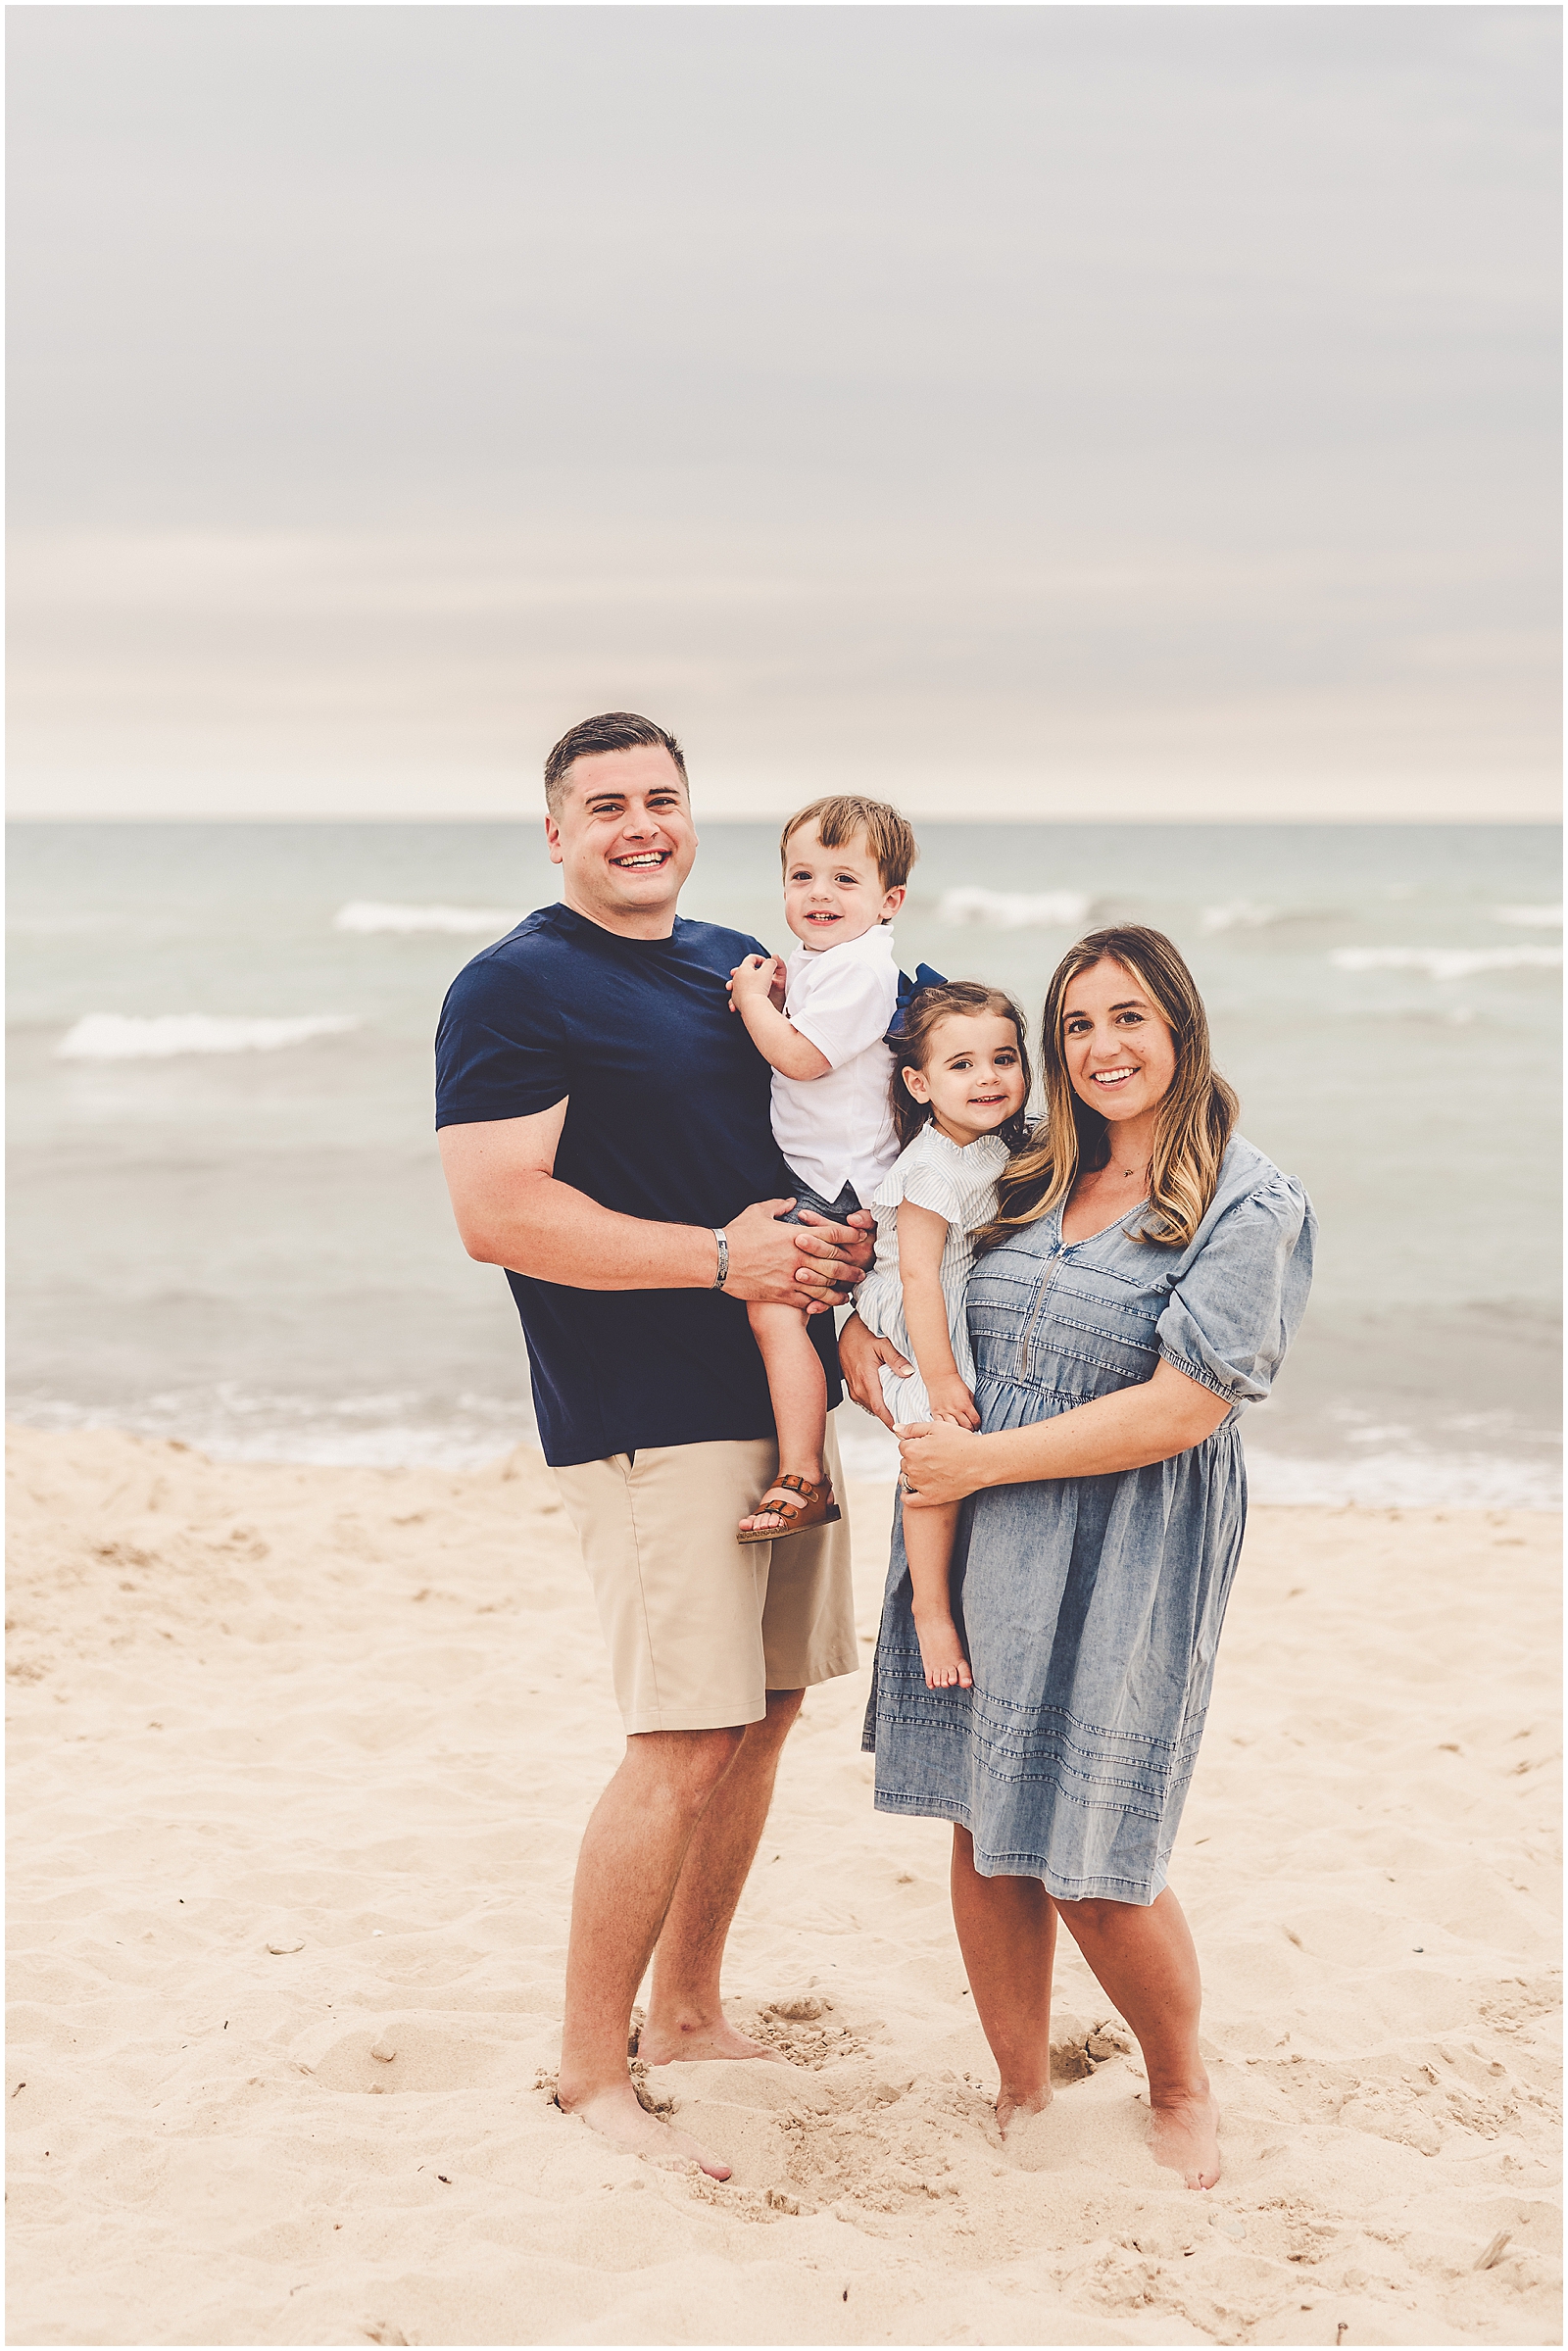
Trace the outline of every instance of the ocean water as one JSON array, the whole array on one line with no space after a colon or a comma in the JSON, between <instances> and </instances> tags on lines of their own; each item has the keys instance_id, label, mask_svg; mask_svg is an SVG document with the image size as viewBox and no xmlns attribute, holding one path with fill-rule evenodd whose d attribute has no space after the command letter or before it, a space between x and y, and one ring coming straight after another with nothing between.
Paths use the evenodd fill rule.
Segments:
<instances>
[{"instance_id":1,"label":"ocean water","mask_svg":"<svg viewBox=\"0 0 1568 2351\"><path fill-rule=\"evenodd\" d=\"M181 1437L221 1455L365 1462L473 1461L506 1448L532 1430L524 1350L502 1274L466 1258L451 1223L431 1132L431 1037L445 985L470 954L559 888L532 824L15 825L10 828L11 1415L44 1427L106 1424ZM1117 917L1152 922L1176 936L1206 992L1220 1064L1242 1093L1244 1132L1309 1187L1324 1228L1314 1304L1273 1399L1246 1421L1253 1493L1274 1500L1551 1502L1558 1496L1558 1017L1561 955L1559 835L1544 827L925 825L922 859L896 933L901 961L1006 985L1036 1017L1053 963L1084 927ZM683 910L750 929L783 948L773 827L709 825ZM863 1467L888 1459L882 1433L848 1406L840 1428Z\"/></svg>"}]
</instances>

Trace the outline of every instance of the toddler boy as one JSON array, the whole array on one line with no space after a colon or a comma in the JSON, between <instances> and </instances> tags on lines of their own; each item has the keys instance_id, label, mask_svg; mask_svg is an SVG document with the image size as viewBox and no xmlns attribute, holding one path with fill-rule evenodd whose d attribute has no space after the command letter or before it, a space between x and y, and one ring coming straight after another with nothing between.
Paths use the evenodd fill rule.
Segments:
<instances>
[{"instance_id":1,"label":"toddler boy","mask_svg":"<svg viewBox=\"0 0 1568 2351\"><path fill-rule=\"evenodd\" d=\"M838 1222L866 1201L899 1152L890 1104L895 1055L884 1039L897 1013L899 975L890 921L904 902L918 849L909 823L889 805L852 795L814 801L788 821L781 837L785 921L799 943L788 960L751 955L730 976L731 1003L772 1070L773 1132L797 1184L791 1221L811 1213ZM752 1305L747 1309L767 1374L778 1436L780 1476L739 1529L741 1542L770 1542L837 1519L840 1514L822 1465L826 1405L825 1378L801 1314L786 1306Z\"/></svg>"}]
</instances>

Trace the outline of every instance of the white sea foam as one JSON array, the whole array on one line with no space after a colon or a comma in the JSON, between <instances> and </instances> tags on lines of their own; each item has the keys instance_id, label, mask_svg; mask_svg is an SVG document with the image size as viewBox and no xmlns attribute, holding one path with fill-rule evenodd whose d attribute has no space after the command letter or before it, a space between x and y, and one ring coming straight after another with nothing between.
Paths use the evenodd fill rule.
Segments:
<instances>
[{"instance_id":1,"label":"white sea foam","mask_svg":"<svg viewBox=\"0 0 1568 2351\"><path fill-rule=\"evenodd\" d=\"M1496 906L1491 909L1493 918L1500 922L1526 927L1562 928L1564 920L1564 907L1560 905L1517 905Z\"/></svg>"},{"instance_id":2,"label":"white sea foam","mask_svg":"<svg viewBox=\"0 0 1568 2351\"><path fill-rule=\"evenodd\" d=\"M1281 918L1281 910L1273 906L1244 900L1204 908L1201 914L1201 926L1204 932L1215 933L1237 928L1251 929L1266 927Z\"/></svg>"},{"instance_id":3,"label":"white sea foam","mask_svg":"<svg viewBox=\"0 0 1568 2351\"><path fill-rule=\"evenodd\" d=\"M312 1397L243 1391L228 1382L204 1390L155 1393L113 1406L80 1404L54 1396L17 1396L9 1415L23 1425L58 1431L109 1427L151 1439L177 1442L220 1461L297 1462L322 1466L475 1468L505 1457L515 1445L537 1444L531 1412L523 1400L460 1396L449 1415L439 1420L420 1408L428 1399L407 1392Z\"/></svg>"},{"instance_id":4,"label":"white sea foam","mask_svg":"<svg viewBox=\"0 0 1568 2351\"><path fill-rule=\"evenodd\" d=\"M1554 1464L1477 1452L1440 1455L1424 1450L1386 1449L1355 1458L1296 1456L1246 1445L1250 1499L1259 1504L1355 1506L1367 1508L1534 1508L1554 1511L1562 1507L1562 1479Z\"/></svg>"},{"instance_id":5,"label":"white sea foam","mask_svg":"<svg viewBox=\"0 0 1568 2351\"><path fill-rule=\"evenodd\" d=\"M1338 968L1348 971L1386 970L1415 970L1441 981L1457 980L1483 972L1521 968L1562 968L1563 955L1561 948L1528 946L1513 948L1482 949L1350 948L1332 951L1330 960Z\"/></svg>"},{"instance_id":6,"label":"white sea foam","mask_svg":"<svg viewBox=\"0 0 1568 2351\"><path fill-rule=\"evenodd\" d=\"M952 925L969 924L1005 929L1044 927L1076 927L1088 919L1092 904L1090 897L1069 891L1032 894L1006 893L980 887L965 887L945 891L938 902L938 920Z\"/></svg>"},{"instance_id":7,"label":"white sea foam","mask_svg":"<svg viewBox=\"0 0 1568 2351\"><path fill-rule=\"evenodd\" d=\"M278 1018L245 1018L191 1014L149 1016L96 1013L84 1016L64 1036L57 1050L59 1057L108 1061L279 1050L317 1037L347 1032L361 1026L356 1017L336 1014Z\"/></svg>"},{"instance_id":8,"label":"white sea foam","mask_svg":"<svg viewBox=\"0 0 1568 2351\"><path fill-rule=\"evenodd\" d=\"M342 906L332 919L335 930L358 933L441 933L453 935L499 937L514 928L518 919L516 912L441 904L421 905L357 901Z\"/></svg>"}]
</instances>

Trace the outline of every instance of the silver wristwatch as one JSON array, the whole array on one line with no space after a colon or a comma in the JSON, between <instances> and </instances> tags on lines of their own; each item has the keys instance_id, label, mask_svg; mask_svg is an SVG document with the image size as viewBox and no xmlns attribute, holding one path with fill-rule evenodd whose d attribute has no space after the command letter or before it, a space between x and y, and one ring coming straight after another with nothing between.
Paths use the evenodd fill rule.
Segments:
<instances>
[{"instance_id":1,"label":"silver wristwatch","mask_svg":"<svg viewBox=\"0 0 1568 2351\"><path fill-rule=\"evenodd\" d=\"M717 1247L717 1266L715 1278L711 1286L715 1291L724 1289L729 1269L729 1250L726 1233L723 1228L711 1228Z\"/></svg>"}]
</instances>

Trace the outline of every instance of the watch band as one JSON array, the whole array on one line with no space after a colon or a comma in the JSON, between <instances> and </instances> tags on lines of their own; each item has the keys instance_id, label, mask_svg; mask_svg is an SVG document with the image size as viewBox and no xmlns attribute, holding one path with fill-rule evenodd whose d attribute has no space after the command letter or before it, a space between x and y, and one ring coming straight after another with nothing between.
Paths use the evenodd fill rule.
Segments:
<instances>
[{"instance_id":1,"label":"watch band","mask_svg":"<svg viewBox=\"0 0 1568 2351\"><path fill-rule=\"evenodd\" d=\"M711 1286L712 1290L723 1290L729 1272L729 1250L726 1233L723 1228L711 1228L717 1247L717 1266L715 1278Z\"/></svg>"}]
</instances>

